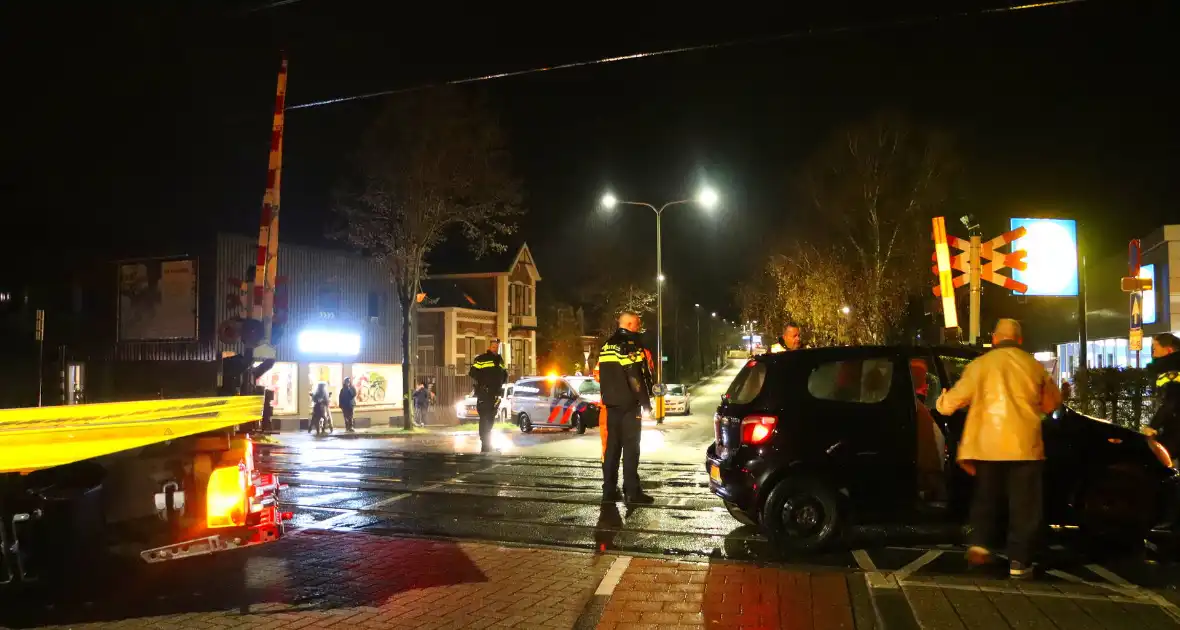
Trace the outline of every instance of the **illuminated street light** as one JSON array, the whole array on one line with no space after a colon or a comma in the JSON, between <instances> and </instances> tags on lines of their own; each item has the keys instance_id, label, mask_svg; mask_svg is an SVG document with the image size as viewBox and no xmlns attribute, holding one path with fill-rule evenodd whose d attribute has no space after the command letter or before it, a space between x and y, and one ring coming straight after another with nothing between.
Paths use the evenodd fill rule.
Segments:
<instances>
[{"instance_id":1,"label":"illuminated street light","mask_svg":"<svg viewBox=\"0 0 1180 630\"><path fill-rule=\"evenodd\" d=\"M710 187L707 186L702 188L698 195L697 200L700 205L707 209L711 209L715 207L719 200L719 197L716 191Z\"/></svg>"},{"instance_id":2,"label":"illuminated street light","mask_svg":"<svg viewBox=\"0 0 1180 630\"><path fill-rule=\"evenodd\" d=\"M663 211L672 206L692 203L696 203L707 209L714 207L719 202L719 195L711 187L703 186L695 199L685 199L668 202L658 208L650 203L621 200L610 193L604 194L601 200L601 205L606 209L611 209L620 204L646 207L654 212L656 216L657 299L657 341L656 380L658 384L663 385L663 312L662 305L664 276L662 272L662 251L661 218ZM657 422L662 422L663 416L663 397L660 395L657 413Z\"/></svg>"},{"instance_id":3,"label":"illuminated street light","mask_svg":"<svg viewBox=\"0 0 1180 630\"><path fill-rule=\"evenodd\" d=\"M850 311L851 310L849 306L842 306L840 310L845 315L849 315Z\"/></svg>"}]
</instances>

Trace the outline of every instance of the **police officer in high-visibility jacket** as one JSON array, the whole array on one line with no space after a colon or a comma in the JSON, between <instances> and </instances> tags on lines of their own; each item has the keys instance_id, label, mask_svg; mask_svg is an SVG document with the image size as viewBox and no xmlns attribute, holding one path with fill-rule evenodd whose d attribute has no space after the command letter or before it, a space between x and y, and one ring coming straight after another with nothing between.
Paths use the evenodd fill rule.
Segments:
<instances>
[{"instance_id":1,"label":"police officer in high-visibility jacket","mask_svg":"<svg viewBox=\"0 0 1180 630\"><path fill-rule=\"evenodd\" d=\"M655 500L641 490L638 472L640 439L642 428L641 409L651 409L652 381L645 350L639 335L640 317L632 312L625 312L619 317L617 330L601 347L599 358L600 383L602 404L606 407L607 423L607 441L603 464L603 502L614 502L624 497L628 503L651 503ZM618 489L618 474L621 455L623 466L623 494Z\"/></svg>"},{"instance_id":2,"label":"police officer in high-visibility jacket","mask_svg":"<svg viewBox=\"0 0 1180 630\"><path fill-rule=\"evenodd\" d=\"M503 360L499 353L500 339L494 339L489 342L488 350L475 358L469 371L469 375L475 382L474 386L479 416L479 430L481 442L481 453L492 452L491 433L497 414L503 387L507 380L507 372L503 364Z\"/></svg>"},{"instance_id":3,"label":"police officer in high-visibility jacket","mask_svg":"<svg viewBox=\"0 0 1180 630\"><path fill-rule=\"evenodd\" d=\"M790 322L785 325L782 334L771 347L770 353L778 353L797 350L801 347L801 332L800 328L797 324Z\"/></svg>"}]
</instances>

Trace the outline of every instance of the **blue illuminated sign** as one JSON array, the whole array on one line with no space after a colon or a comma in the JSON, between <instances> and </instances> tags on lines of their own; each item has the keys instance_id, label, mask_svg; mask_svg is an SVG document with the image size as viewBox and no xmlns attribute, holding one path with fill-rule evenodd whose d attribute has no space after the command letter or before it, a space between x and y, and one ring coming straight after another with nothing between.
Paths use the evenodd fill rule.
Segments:
<instances>
[{"instance_id":1,"label":"blue illuminated sign","mask_svg":"<svg viewBox=\"0 0 1180 630\"><path fill-rule=\"evenodd\" d=\"M1076 221L1067 219L1011 218L1010 229L1014 230L1023 227L1028 231L1024 236L1013 241L1011 251L1025 250L1028 267L1023 271L1012 269L1012 279L1028 285L1028 291L1022 295L1035 296L1073 297L1078 295L1078 276L1077 231Z\"/></svg>"}]
</instances>

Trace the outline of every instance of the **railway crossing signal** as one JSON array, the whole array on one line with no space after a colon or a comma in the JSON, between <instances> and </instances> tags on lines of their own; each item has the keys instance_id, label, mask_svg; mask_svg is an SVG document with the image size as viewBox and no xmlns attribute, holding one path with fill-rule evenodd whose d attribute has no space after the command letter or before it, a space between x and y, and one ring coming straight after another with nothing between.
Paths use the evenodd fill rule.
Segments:
<instances>
[{"instance_id":1,"label":"railway crossing signal","mask_svg":"<svg viewBox=\"0 0 1180 630\"><path fill-rule=\"evenodd\" d=\"M968 239L946 235L945 217L934 217L933 222L933 234L935 249L932 259L936 264L930 269L940 280L933 288L934 295L942 298L946 328L957 328L958 323L953 290L970 283L971 292L969 323L970 343L975 344L979 336L979 307L981 282L986 281L1018 293L1027 292L1028 286L998 272L1008 267L1022 271L1027 270L1027 251L1021 250L1005 253L997 251L1026 234L1027 230L1023 226L984 242L976 232ZM951 248L962 250L958 255L950 256ZM973 232L977 231L977 226L970 226ZM957 276L953 276L955 271L963 272Z\"/></svg>"}]
</instances>

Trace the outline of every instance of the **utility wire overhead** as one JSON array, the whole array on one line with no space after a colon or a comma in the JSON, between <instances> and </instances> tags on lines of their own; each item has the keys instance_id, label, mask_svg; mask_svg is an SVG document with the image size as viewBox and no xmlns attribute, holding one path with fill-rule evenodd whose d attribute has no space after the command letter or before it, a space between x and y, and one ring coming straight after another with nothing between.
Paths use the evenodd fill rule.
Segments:
<instances>
[{"instance_id":1,"label":"utility wire overhead","mask_svg":"<svg viewBox=\"0 0 1180 630\"><path fill-rule=\"evenodd\" d=\"M548 72L571 69L692 52L776 43L793 39L898 28L932 23L952 19L958 19L1039 9L1044 9L1084 3L1089 0L1050 0L1043 2L949 13L938 15L910 17L855 25L801 30L775 35L734 40L629 54L484 75L349 96L326 99L287 106L286 111L305 109L406 93L450 85L460 85ZM283 0L270 6L277 6L292 3L300 0Z\"/></svg>"}]
</instances>

